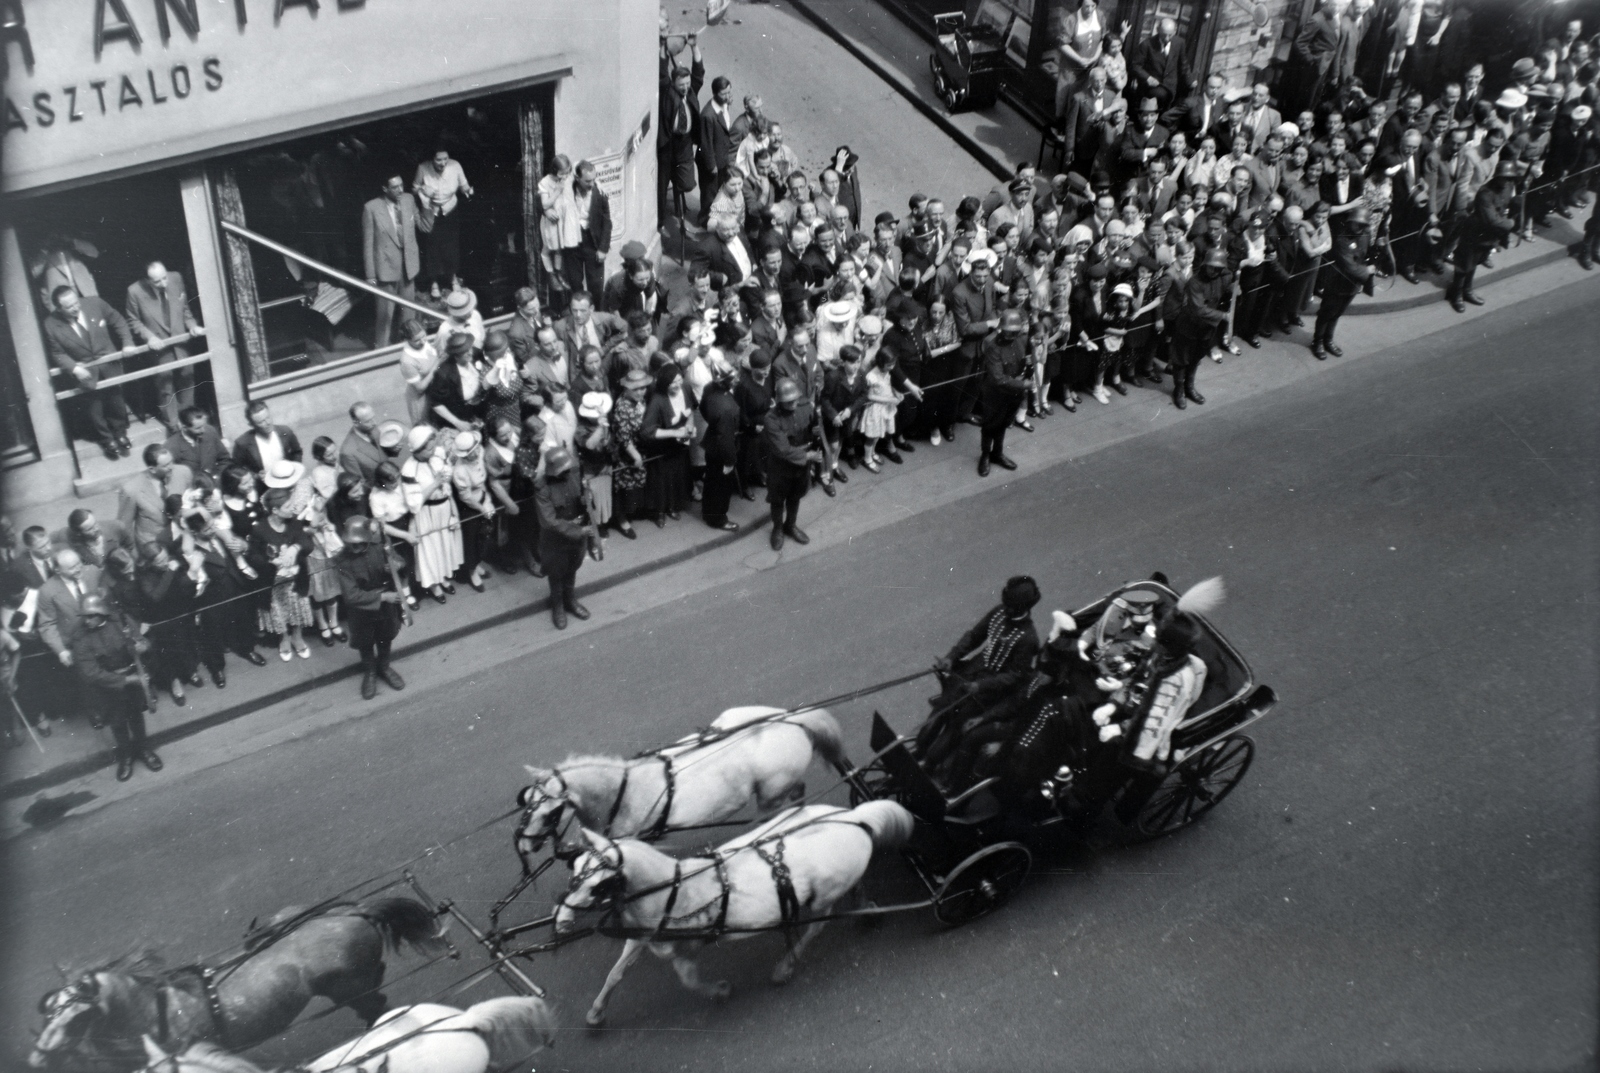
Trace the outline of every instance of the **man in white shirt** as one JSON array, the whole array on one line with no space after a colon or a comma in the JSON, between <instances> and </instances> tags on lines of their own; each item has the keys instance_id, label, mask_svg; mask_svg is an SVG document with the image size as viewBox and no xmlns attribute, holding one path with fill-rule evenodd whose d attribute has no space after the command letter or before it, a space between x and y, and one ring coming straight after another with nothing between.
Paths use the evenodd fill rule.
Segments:
<instances>
[{"instance_id":1,"label":"man in white shirt","mask_svg":"<svg viewBox=\"0 0 1600 1073\"><path fill-rule=\"evenodd\" d=\"M424 275L429 276L445 291L454 290L459 284L460 249L459 208L461 199L471 197L474 193L459 162L452 159L446 149L436 149L431 159L418 164L413 186L419 209L418 228L424 259Z\"/></svg>"}]
</instances>

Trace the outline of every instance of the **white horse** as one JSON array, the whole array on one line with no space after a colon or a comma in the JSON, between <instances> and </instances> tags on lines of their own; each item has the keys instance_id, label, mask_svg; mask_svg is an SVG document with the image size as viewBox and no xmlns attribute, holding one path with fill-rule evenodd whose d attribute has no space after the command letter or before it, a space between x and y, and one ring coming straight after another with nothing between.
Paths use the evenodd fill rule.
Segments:
<instances>
[{"instance_id":1,"label":"white horse","mask_svg":"<svg viewBox=\"0 0 1600 1073\"><path fill-rule=\"evenodd\" d=\"M669 829L723 821L737 814L753 798L763 815L805 798L804 775L815 752L838 767L843 758L839 723L826 709L815 708L784 715L784 709L750 705L726 710L711 725L711 736L696 735L630 760L606 756L573 756L553 770L527 768L534 781L517 795L525 811L516 836L516 847L525 860L559 831L569 809L583 827L614 837L660 838Z\"/></svg>"},{"instance_id":2,"label":"white horse","mask_svg":"<svg viewBox=\"0 0 1600 1073\"><path fill-rule=\"evenodd\" d=\"M529 1068L531 1055L554 1044L554 1019L546 1003L535 997L502 997L479 1002L465 1011L444 1005L426 1004L398 1008L382 1016L370 1030L302 1066L294 1067L297 1073L483 1073ZM212 1044L198 1041L180 1052L167 1053L147 1034L143 1039L149 1061L145 1073L263 1073L255 1064Z\"/></svg>"},{"instance_id":3,"label":"white horse","mask_svg":"<svg viewBox=\"0 0 1600 1073\"><path fill-rule=\"evenodd\" d=\"M696 961L685 953L712 943L725 932L728 939L748 938L765 930L804 928L774 969L771 980L778 985L791 979L803 950L827 922L823 920L842 897L857 887L876 848L895 848L911 837L913 816L895 801L873 800L851 810L822 804L792 810L717 848L712 854L678 860L637 839L614 841L586 829L581 832L591 848L574 860L571 887L557 905L555 928L559 935L575 928L575 910L609 905L624 927L648 938L629 938L585 1018L591 1027L602 1024L609 997L631 964L647 948L660 959L670 959L682 985L699 994L721 1000L732 992L729 982L702 983ZM785 869L792 891L783 890L779 877Z\"/></svg>"}]
</instances>

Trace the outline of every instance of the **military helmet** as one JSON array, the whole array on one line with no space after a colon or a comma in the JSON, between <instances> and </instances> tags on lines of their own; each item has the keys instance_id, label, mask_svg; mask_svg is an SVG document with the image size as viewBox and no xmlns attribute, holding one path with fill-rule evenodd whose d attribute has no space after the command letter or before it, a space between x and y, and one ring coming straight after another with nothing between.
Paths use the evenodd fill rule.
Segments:
<instances>
[{"instance_id":1,"label":"military helmet","mask_svg":"<svg viewBox=\"0 0 1600 1073\"><path fill-rule=\"evenodd\" d=\"M570 470L574 463L572 455L566 448L558 446L549 450L545 455L545 466L547 474L554 476L558 476Z\"/></svg>"},{"instance_id":2,"label":"military helmet","mask_svg":"<svg viewBox=\"0 0 1600 1073\"><path fill-rule=\"evenodd\" d=\"M797 403L801 396L800 387L792 378L780 378L774 388L774 400L787 406Z\"/></svg>"},{"instance_id":3,"label":"military helmet","mask_svg":"<svg viewBox=\"0 0 1600 1073\"><path fill-rule=\"evenodd\" d=\"M1228 263L1227 251L1220 246L1210 246L1206 252L1203 264L1209 267L1227 267Z\"/></svg>"},{"instance_id":4,"label":"military helmet","mask_svg":"<svg viewBox=\"0 0 1600 1073\"><path fill-rule=\"evenodd\" d=\"M85 618L92 617L108 617L110 612L108 602L105 596L99 593L89 593L83 599L80 610L81 616Z\"/></svg>"},{"instance_id":5,"label":"military helmet","mask_svg":"<svg viewBox=\"0 0 1600 1073\"><path fill-rule=\"evenodd\" d=\"M1008 333L1020 333L1026 330L1026 320L1021 310L1013 308L1003 311L1000 322L1000 331Z\"/></svg>"},{"instance_id":6,"label":"military helmet","mask_svg":"<svg viewBox=\"0 0 1600 1073\"><path fill-rule=\"evenodd\" d=\"M370 544L379 542L378 523L373 519L364 515L353 515L346 519L341 536L346 544Z\"/></svg>"}]
</instances>

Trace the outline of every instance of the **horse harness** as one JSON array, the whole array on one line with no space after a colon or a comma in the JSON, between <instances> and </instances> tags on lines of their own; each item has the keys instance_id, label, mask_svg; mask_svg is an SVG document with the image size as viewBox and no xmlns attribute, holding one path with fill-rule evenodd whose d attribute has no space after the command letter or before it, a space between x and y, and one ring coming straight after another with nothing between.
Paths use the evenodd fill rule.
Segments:
<instances>
[{"instance_id":1,"label":"horse harness","mask_svg":"<svg viewBox=\"0 0 1600 1073\"><path fill-rule=\"evenodd\" d=\"M227 1023L216 986L217 971L200 963L172 969L163 976L162 985L156 992L159 1038L164 1044L172 1040L169 1018L169 990L178 989L177 979L186 975L191 977L198 983L200 995L204 1000L212 1022L215 1042L225 1049L232 1050L228 1037Z\"/></svg>"},{"instance_id":2,"label":"horse harness","mask_svg":"<svg viewBox=\"0 0 1600 1073\"><path fill-rule=\"evenodd\" d=\"M663 803L660 815L654 823L634 836L643 841L656 841L663 837L668 829L668 820L674 799L676 777L671 757L658 754L645 753L638 758L652 758L662 762L665 787L661 799ZM624 765L622 778L617 794L608 813L603 833L608 838L612 837L612 830L627 793L630 767Z\"/></svg>"}]
</instances>

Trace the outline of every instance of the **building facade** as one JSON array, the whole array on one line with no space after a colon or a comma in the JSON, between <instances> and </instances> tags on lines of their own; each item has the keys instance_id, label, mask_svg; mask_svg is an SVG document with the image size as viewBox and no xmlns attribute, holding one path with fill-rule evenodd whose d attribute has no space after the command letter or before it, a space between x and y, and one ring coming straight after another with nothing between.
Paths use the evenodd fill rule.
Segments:
<instances>
[{"instance_id":1,"label":"building facade","mask_svg":"<svg viewBox=\"0 0 1600 1073\"><path fill-rule=\"evenodd\" d=\"M420 306L437 311L455 280L473 292L486 319L509 313L516 289L541 282L536 185L555 154L592 161L611 206L614 252L629 238L653 243L658 6L639 0L22 0L0 0L0 44L4 58L3 213L0 217L0 455L7 503L28 503L103 489L139 467L138 446L162 438L159 386L169 376L219 419L225 435L239 433L248 401L268 399L279 421L303 427L327 420L357 399L399 399L398 352L372 294L357 284L386 274L371 263L362 221L387 180L399 175L409 196L421 166L442 150L458 163L472 191L441 220L419 220L419 256L399 267ZM182 279L188 314L206 330L175 349L131 355L101 368L102 384L120 387L135 417L133 458L107 459L93 440L83 389L53 363L46 325L54 290L65 285L126 312L154 260ZM168 311L171 339L187 318Z\"/></svg>"}]
</instances>

